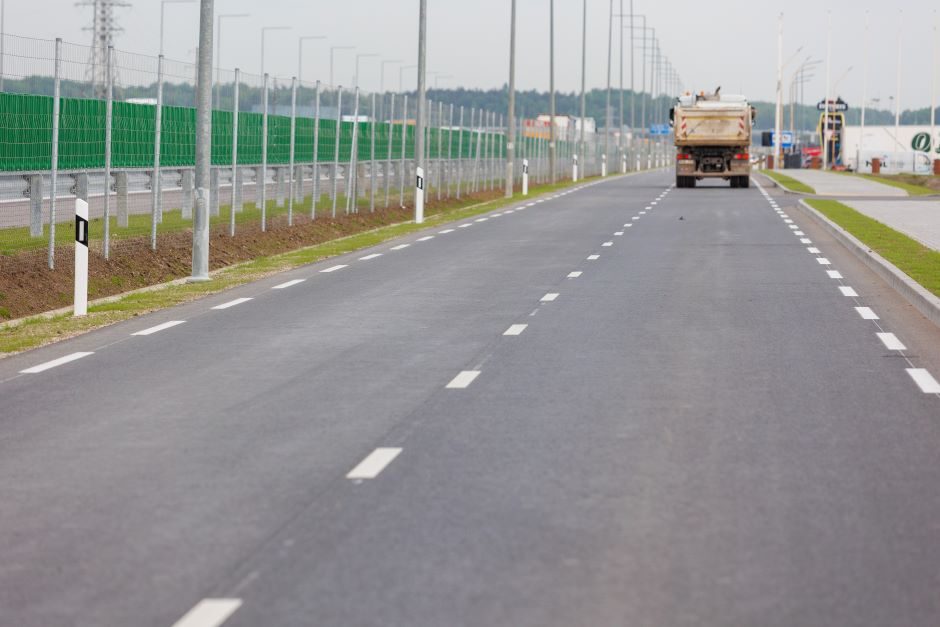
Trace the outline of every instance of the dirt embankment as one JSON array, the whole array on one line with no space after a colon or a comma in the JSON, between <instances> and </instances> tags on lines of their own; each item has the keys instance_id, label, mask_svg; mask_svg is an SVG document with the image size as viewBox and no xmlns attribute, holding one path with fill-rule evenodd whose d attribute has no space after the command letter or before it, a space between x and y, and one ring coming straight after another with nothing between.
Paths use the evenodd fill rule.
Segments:
<instances>
[{"instance_id":1,"label":"dirt embankment","mask_svg":"<svg viewBox=\"0 0 940 627\"><path fill-rule=\"evenodd\" d=\"M413 218L412 209L378 209L374 214L366 211L333 219L294 216L294 226L288 227L285 215L270 221L265 232L260 231L260 225L239 225L235 238L229 236L226 224L213 225L210 236L210 268L214 270L240 262L318 244ZM159 235L157 251L150 250L149 237L114 240L109 260L97 252L93 241L89 258L89 299L100 298L189 276L191 271L192 231L187 230ZM10 256L0 256L0 320L18 318L71 305L73 296L73 248L68 246L56 249L56 270L48 270L45 250L30 251ZM428 206L428 214L438 213L456 205L455 200ZM470 200L480 201L500 196L498 191L463 199L462 204Z\"/></svg>"}]
</instances>

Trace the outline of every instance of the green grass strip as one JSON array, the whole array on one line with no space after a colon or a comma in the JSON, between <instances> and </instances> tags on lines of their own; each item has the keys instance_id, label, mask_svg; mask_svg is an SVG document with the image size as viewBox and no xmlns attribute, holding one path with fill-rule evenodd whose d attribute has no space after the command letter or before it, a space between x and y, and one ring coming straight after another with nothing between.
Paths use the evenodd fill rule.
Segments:
<instances>
[{"instance_id":1,"label":"green grass strip","mask_svg":"<svg viewBox=\"0 0 940 627\"><path fill-rule=\"evenodd\" d=\"M811 199L806 202L844 229L887 260L918 283L935 295L940 296L940 253L904 235L840 202L833 200Z\"/></svg>"},{"instance_id":2,"label":"green grass strip","mask_svg":"<svg viewBox=\"0 0 940 627\"><path fill-rule=\"evenodd\" d=\"M793 178L775 171L769 170L761 170L761 173L767 176L785 187L790 191L809 194L815 194L815 189Z\"/></svg>"},{"instance_id":3,"label":"green grass strip","mask_svg":"<svg viewBox=\"0 0 940 627\"><path fill-rule=\"evenodd\" d=\"M879 183L904 190L911 196L917 196L934 195L938 193L937 191L926 187L908 183L898 180L883 176L864 173L852 173L856 176L870 180Z\"/></svg>"},{"instance_id":4,"label":"green grass strip","mask_svg":"<svg viewBox=\"0 0 940 627\"><path fill-rule=\"evenodd\" d=\"M179 283L159 286L119 296L112 301L90 306L88 317L76 318L69 313L52 316L42 315L27 318L16 324L0 328L0 357L79 335L85 332L157 310L188 302L266 277L272 274L377 245L400 236L485 213L523 201L520 192L509 198L502 198L445 210L428 216L421 225L410 222L398 223L296 250L259 258L212 272L210 281L202 283ZM527 200L580 184L567 181L531 189Z\"/></svg>"}]
</instances>

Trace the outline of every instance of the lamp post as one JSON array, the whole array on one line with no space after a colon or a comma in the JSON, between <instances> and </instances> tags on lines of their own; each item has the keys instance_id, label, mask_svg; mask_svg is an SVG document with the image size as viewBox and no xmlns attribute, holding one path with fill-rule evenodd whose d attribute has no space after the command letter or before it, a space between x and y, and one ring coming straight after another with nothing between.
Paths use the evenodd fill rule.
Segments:
<instances>
[{"instance_id":1,"label":"lamp post","mask_svg":"<svg viewBox=\"0 0 940 627\"><path fill-rule=\"evenodd\" d=\"M509 64L509 83L508 88L509 92L508 111L508 125L506 141L506 165L505 198L511 198L513 194L514 139L515 133L515 55L516 33L516 0L511 0L511 9L510 47Z\"/></svg>"},{"instance_id":2,"label":"lamp post","mask_svg":"<svg viewBox=\"0 0 940 627\"><path fill-rule=\"evenodd\" d=\"M303 64L303 45L305 41L314 40L326 40L327 36L302 36L298 38L298 66L297 77L299 82L303 82L303 74L302 70Z\"/></svg>"},{"instance_id":3,"label":"lamp post","mask_svg":"<svg viewBox=\"0 0 940 627\"><path fill-rule=\"evenodd\" d=\"M216 86L215 93L216 109L221 108L220 102L221 64L221 45L222 23L223 18L234 18L249 17L249 13L229 13L227 14L221 14L217 15L216 36L216 52L214 62L216 66Z\"/></svg>"},{"instance_id":4,"label":"lamp post","mask_svg":"<svg viewBox=\"0 0 940 627\"><path fill-rule=\"evenodd\" d=\"M329 82L330 86L334 86L334 54L336 50L354 50L356 46L332 46L330 49L330 65Z\"/></svg>"},{"instance_id":5,"label":"lamp post","mask_svg":"<svg viewBox=\"0 0 940 627\"><path fill-rule=\"evenodd\" d=\"M264 61L265 57L265 46L266 32L273 30L289 30L291 26L267 26L261 28L261 70L260 74L262 77L265 73L265 65Z\"/></svg>"},{"instance_id":6,"label":"lamp post","mask_svg":"<svg viewBox=\"0 0 940 627\"><path fill-rule=\"evenodd\" d=\"M164 29L165 7L167 3L183 3L192 4L197 2L197 0L161 0L161 8L160 31L160 55L164 55Z\"/></svg>"},{"instance_id":7,"label":"lamp post","mask_svg":"<svg viewBox=\"0 0 940 627\"><path fill-rule=\"evenodd\" d=\"M550 0L550 53L549 57L550 63L550 107L549 140L549 158L550 180L553 185L556 181L556 157L555 134L555 97L554 74L554 0Z\"/></svg>"}]
</instances>

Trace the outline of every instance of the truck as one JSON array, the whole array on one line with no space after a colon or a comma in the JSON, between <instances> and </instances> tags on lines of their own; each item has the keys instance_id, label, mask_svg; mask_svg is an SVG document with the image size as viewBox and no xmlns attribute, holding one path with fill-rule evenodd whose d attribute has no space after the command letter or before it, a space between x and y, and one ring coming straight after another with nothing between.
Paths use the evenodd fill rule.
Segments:
<instances>
[{"instance_id":1,"label":"truck","mask_svg":"<svg viewBox=\"0 0 940 627\"><path fill-rule=\"evenodd\" d=\"M680 188L694 188L697 181L707 178L719 178L730 181L731 188L746 188L750 186L751 163L749 154L753 124L757 113L744 96L720 94L720 87L713 93L687 93L677 98L675 106L670 110L670 123L673 127L676 150L676 186Z\"/></svg>"}]
</instances>

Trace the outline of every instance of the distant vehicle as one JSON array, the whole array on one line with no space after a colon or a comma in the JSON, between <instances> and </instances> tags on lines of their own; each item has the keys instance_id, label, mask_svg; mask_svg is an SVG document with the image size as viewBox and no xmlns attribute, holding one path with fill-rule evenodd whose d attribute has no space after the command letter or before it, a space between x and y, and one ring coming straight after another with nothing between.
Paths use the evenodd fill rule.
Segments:
<instances>
[{"instance_id":1,"label":"distant vehicle","mask_svg":"<svg viewBox=\"0 0 940 627\"><path fill-rule=\"evenodd\" d=\"M749 152L752 128L756 112L743 95L722 95L719 88L712 94L686 94L678 98L676 106L670 110L670 122L674 128L675 145L677 149L676 164L676 186L682 188L695 187L697 181L706 178L719 178L730 180L731 188L750 187L751 160Z\"/></svg>"}]
</instances>

